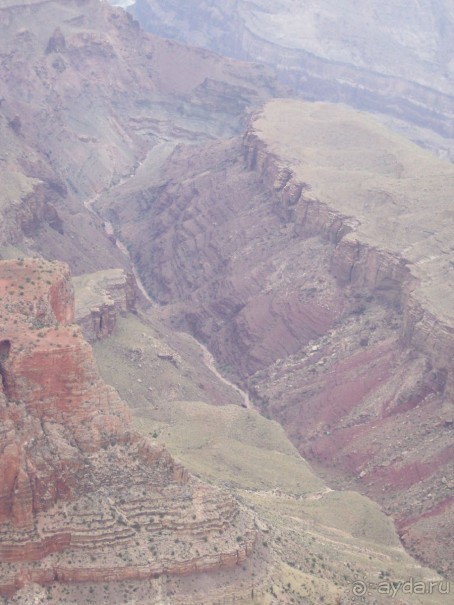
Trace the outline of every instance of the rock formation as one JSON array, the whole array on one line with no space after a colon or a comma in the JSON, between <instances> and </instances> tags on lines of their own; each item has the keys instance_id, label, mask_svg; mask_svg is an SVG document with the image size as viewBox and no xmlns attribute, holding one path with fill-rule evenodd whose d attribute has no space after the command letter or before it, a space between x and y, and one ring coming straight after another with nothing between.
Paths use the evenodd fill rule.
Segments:
<instances>
[{"instance_id":1,"label":"rock formation","mask_svg":"<svg viewBox=\"0 0 454 605\"><path fill-rule=\"evenodd\" d=\"M121 269L112 269L75 277L72 279L75 290L75 321L81 328L84 336L89 342L106 337L112 334L116 324L116 320L119 314L124 314L135 310L137 286L133 275L127 274Z\"/></svg>"},{"instance_id":2,"label":"rock formation","mask_svg":"<svg viewBox=\"0 0 454 605\"><path fill-rule=\"evenodd\" d=\"M0 262L1 329L0 334L0 366L1 378L0 405L1 430L0 437L0 558L1 564L0 595L9 595L31 583L41 584L133 580L217 570L237 565L251 554L256 534L252 518L228 495L191 477L164 449L131 430L129 411L114 389L106 385L99 376L89 347L74 322L74 298L68 269L64 264L28 259Z\"/></svg>"},{"instance_id":3,"label":"rock formation","mask_svg":"<svg viewBox=\"0 0 454 605\"><path fill-rule=\"evenodd\" d=\"M8 0L0 5L0 257L18 249L69 262L76 275L119 267L111 284L112 272L81 278L79 322L90 340L110 333L117 313L132 308L131 264L92 208L100 208L126 243L149 291L167 306L161 316L190 331L209 346L227 374L249 390L257 408L281 422L301 452L372 496L395 518L406 545L440 570L450 572L452 533L452 402L453 384L451 208L452 168L419 152L360 117L316 105L271 104L251 122L243 140L227 138L242 131L246 113L282 91L271 70L144 34L131 16L98 0ZM42 585L81 583L144 580L150 588L143 605L156 605L172 594L172 602L199 605L256 591L261 577L246 574L250 561L266 557L254 547L256 531L250 516L234 498L191 477L165 450L132 431L127 406L99 377L90 349L75 321L72 287L67 266L39 259L0 263L0 593L18 603L47 601ZM296 49L283 55L289 81L313 97L328 97L406 117L449 135L452 92L443 86L445 75L418 72L411 83L400 74L370 72L355 61L348 65ZM238 26L250 53L272 63L277 48ZM181 365L173 350L158 349L156 357L176 370ZM193 579L210 570L202 595L189 596ZM191 574L183 592L176 596L172 578ZM448 74L447 42L436 53Z\"/></svg>"},{"instance_id":4,"label":"rock formation","mask_svg":"<svg viewBox=\"0 0 454 605\"><path fill-rule=\"evenodd\" d=\"M128 243L147 287L166 307L165 314L206 342L225 371L249 388L262 412L280 421L304 455L334 469L383 504L395 518L405 543L427 562L449 572L449 546L452 535L452 408L454 343L453 339L450 205L454 178L453 167L398 137L371 120L346 109L287 101L272 101L253 121L242 142L214 143L195 156L191 150L178 149L158 179L123 203L122 197L105 202L118 212L118 230Z\"/></svg>"}]
</instances>

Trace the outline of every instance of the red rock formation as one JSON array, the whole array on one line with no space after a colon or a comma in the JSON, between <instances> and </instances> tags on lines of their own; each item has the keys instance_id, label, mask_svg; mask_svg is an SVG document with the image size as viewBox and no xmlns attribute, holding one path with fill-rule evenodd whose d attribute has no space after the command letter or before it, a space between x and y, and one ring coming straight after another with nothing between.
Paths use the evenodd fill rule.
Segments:
<instances>
[{"instance_id":1,"label":"red rock formation","mask_svg":"<svg viewBox=\"0 0 454 605\"><path fill-rule=\"evenodd\" d=\"M90 347L83 339L79 328L74 323L74 300L68 268L63 264L28 260L0 262L1 329L0 334L0 369L2 384L0 395L0 561L4 563L0 576L0 594L8 595L28 583L78 582L149 578L161 574L184 574L236 565L251 552L255 537L251 518L241 510L231 497L193 479L164 449L131 431L129 411L116 392L102 381L97 371Z\"/></svg>"}]
</instances>

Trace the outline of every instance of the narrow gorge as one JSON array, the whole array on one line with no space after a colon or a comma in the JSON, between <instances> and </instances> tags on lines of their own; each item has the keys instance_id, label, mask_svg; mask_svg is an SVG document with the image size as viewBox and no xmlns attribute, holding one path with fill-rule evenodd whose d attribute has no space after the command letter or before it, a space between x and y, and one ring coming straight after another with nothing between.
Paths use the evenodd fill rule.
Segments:
<instances>
[{"instance_id":1,"label":"narrow gorge","mask_svg":"<svg viewBox=\"0 0 454 605\"><path fill-rule=\"evenodd\" d=\"M354 486L381 503L394 517L405 545L423 560L449 573L449 551L452 532L452 404L453 374L452 273L449 268L451 228L447 219L454 178L453 167L393 134L369 118L333 106L274 100L253 118L244 138L207 145L195 156L191 149L177 148L149 188L134 192L134 183L104 201L101 211L111 218L130 251L146 287L164 305L167 321L192 333L209 347L223 371L248 390L255 405L266 415L281 422L303 455L322 466L337 484Z\"/></svg>"}]
</instances>

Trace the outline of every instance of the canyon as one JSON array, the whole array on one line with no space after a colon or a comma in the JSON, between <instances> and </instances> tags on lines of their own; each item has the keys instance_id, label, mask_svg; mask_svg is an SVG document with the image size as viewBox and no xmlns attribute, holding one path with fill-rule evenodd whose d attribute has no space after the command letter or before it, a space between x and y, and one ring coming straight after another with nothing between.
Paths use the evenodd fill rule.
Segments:
<instances>
[{"instance_id":1,"label":"canyon","mask_svg":"<svg viewBox=\"0 0 454 605\"><path fill-rule=\"evenodd\" d=\"M274 100L253 118L243 138L208 144L195 157L191 149L177 148L147 190L134 191L134 179L117 190L114 198L106 197L101 208L114 222L115 228L128 247L145 286L163 306L162 315L173 326L190 331L213 352L222 370L248 390L254 405L266 415L279 421L304 456L337 475L342 485L354 486L380 502L394 516L403 541L413 553L446 573L452 573L449 553L452 535L452 435L453 341L451 248L453 223L449 220L454 168L396 135L364 115L330 105Z\"/></svg>"},{"instance_id":2,"label":"canyon","mask_svg":"<svg viewBox=\"0 0 454 605\"><path fill-rule=\"evenodd\" d=\"M126 394L136 418L133 426L130 409L99 374L91 349L77 324L73 283L80 288L106 285L106 272L72 280L66 264L35 258L0 261L1 338L0 343L1 484L0 501L0 599L7 605L102 603L212 605L219 602L248 604L269 603L349 602L353 579L366 571L374 584L386 576L388 565L395 573L441 584L441 577L420 566L402 549L391 521L369 500L352 492L336 492L326 487L289 443L282 428L253 411L231 403L239 394L208 368L202 352L196 363L198 345L186 335L167 329L155 309L139 312L117 308L116 328L110 336L96 334L96 357L103 373ZM210 404L194 400L178 401L164 387L165 380L172 390L185 379L189 388L197 387ZM149 377L157 362L161 365L152 384L158 391L152 400L138 376ZM416 605L443 604L442 593L412 600ZM108 283L115 279L116 292L128 293L127 280L109 272ZM192 474L170 454L163 440L189 462ZM220 407L212 404L223 392L227 403ZM166 378L165 366L172 368L173 376Z\"/></svg>"},{"instance_id":3,"label":"canyon","mask_svg":"<svg viewBox=\"0 0 454 605\"><path fill-rule=\"evenodd\" d=\"M364 14L353 15L345 3L279 2L199 2L197 6L158 0L112 3L95 0L2 0L0 6L0 601L8 605L94 605L341 604L353 602L352 586L360 578L367 579L371 604L390 602L376 587L410 578L439 583L453 575L453 340L452 119L451 11L449 3L420 2L415 18L398 32L389 22L402 17L402 3L370 3ZM395 603L446 604L445 594L397 596ZM304 3L307 18L288 22L289 7L300 10ZM339 32L357 45L356 50L338 38Z\"/></svg>"},{"instance_id":4,"label":"canyon","mask_svg":"<svg viewBox=\"0 0 454 605\"><path fill-rule=\"evenodd\" d=\"M83 204L135 171L151 150L163 142L173 145L230 136L244 127L244 114L281 90L270 68L232 61L204 50L193 49L146 34L127 13L98 0L56 2L51 0L34 0L21 4L10 2L0 2L0 134L2 141L0 176L2 181L0 247L67 261L75 274L120 267L130 269L129 263L104 232L102 222Z\"/></svg>"}]
</instances>

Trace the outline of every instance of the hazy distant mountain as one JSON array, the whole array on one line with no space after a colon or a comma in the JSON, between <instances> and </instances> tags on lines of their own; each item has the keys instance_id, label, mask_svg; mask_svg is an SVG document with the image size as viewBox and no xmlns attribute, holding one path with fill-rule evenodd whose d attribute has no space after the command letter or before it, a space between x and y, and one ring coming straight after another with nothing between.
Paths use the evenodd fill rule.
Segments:
<instances>
[{"instance_id":1,"label":"hazy distant mountain","mask_svg":"<svg viewBox=\"0 0 454 605\"><path fill-rule=\"evenodd\" d=\"M358 4L350 0L255 0L207 0L200 2L180 2L176 0L138 0L129 8L143 26L154 33L208 48L233 57L260 61L278 66L283 79L290 83L309 100L326 100L348 103L359 108L385 113L435 131L446 137L453 137L454 85L454 3L450 0L372 0Z\"/></svg>"}]
</instances>

